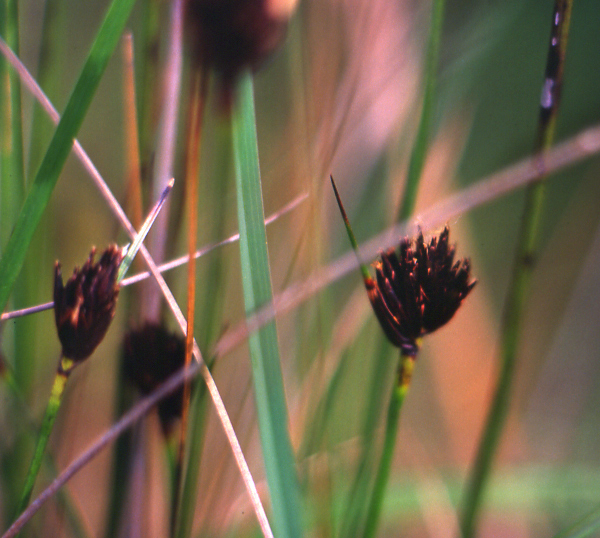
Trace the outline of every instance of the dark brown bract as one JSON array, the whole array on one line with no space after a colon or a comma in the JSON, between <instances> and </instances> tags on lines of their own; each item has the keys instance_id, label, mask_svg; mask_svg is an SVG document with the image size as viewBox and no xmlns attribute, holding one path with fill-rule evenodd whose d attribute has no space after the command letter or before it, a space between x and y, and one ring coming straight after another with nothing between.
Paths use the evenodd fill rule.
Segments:
<instances>
[{"instance_id":1,"label":"dark brown bract","mask_svg":"<svg viewBox=\"0 0 600 538\"><path fill-rule=\"evenodd\" d=\"M103 253L98 263L94 263L95 248L92 249L88 259L81 269L75 268L73 273L65 285L63 285L60 262L55 263L54 295L54 309L56 326L61 344L63 356L77 362L88 358L105 336L114 315L119 289L116 279L122 256L121 250L115 245L111 245Z\"/></svg>"},{"instance_id":2,"label":"dark brown bract","mask_svg":"<svg viewBox=\"0 0 600 538\"><path fill-rule=\"evenodd\" d=\"M438 237L433 237L429 244L425 243L421 232L414 243L407 238L401 241L398 253L393 249L383 252L375 264L376 278L365 281L370 301L384 332L392 343L401 348L405 354L416 355L418 348L418 339L442 326L450 320L464 299L475 286L476 280L470 279L470 263L468 259L462 259L454 262L455 246L449 244L449 230L447 226Z\"/></svg>"},{"instance_id":3,"label":"dark brown bract","mask_svg":"<svg viewBox=\"0 0 600 538\"><path fill-rule=\"evenodd\" d=\"M185 340L183 336L170 333L161 324L147 323L140 328L132 330L127 333L124 340L123 368L126 379L136 387L144 395L149 394L169 377L184 366L185 360ZM180 388L158 403L158 412L164 434L169 434L174 420L181 417L182 409L183 388Z\"/></svg>"},{"instance_id":4,"label":"dark brown bract","mask_svg":"<svg viewBox=\"0 0 600 538\"><path fill-rule=\"evenodd\" d=\"M288 18L274 15L270 9L267 0L188 0L186 19L187 31L195 61L200 67L213 69L219 74L226 89L232 85L239 72L246 68L254 69L277 47L284 37Z\"/></svg>"}]
</instances>

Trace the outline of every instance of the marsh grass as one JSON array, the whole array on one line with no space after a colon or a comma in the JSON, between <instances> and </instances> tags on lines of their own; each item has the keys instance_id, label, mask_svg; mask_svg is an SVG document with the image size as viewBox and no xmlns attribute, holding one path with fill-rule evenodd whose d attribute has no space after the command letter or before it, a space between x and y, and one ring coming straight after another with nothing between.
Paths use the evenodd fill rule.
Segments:
<instances>
[{"instance_id":1,"label":"marsh grass","mask_svg":"<svg viewBox=\"0 0 600 538\"><path fill-rule=\"evenodd\" d=\"M286 44L255 77L256 124L264 211L269 216L298 195L308 193L306 201L267 227L268 257L274 296L300 289L304 301L277 315L277 338L289 431L301 496L299 514L304 536L340 536L349 517L347 496L361 467L375 471L382 446L386 405L396 358L374 320L329 187L329 172L336 178L360 245L394 223L419 117L418 83L430 13L409 3L357 1L353 3L303 2L291 21ZM480 516L479 536L578 536L593 533L600 496L597 489L598 417L598 284L599 160L596 156L552 174L547 181L547 206L540 229L540 253L525 311L507 423ZM424 343L404 409L378 536L456 536L459 501L479 438L495 372L499 320L509 278L523 194L520 189L452 217L449 223L461 254L470 256L479 285L451 323ZM446 5L435 110L415 211L424 223L430 209L464 187L529 155L534 141L552 3L532 1L518 4ZM7 245L19 212L6 212L8 191L30 196L43 160L58 157L50 147L50 124L23 90L21 114L2 86L3 149L9 132L23 146L23 174L10 174L20 163L2 164L1 263L16 280L0 282L9 310L49 301L53 260L76 266L92 247L127 239L81 166L72 158L54 172L57 182L30 243ZM269 500L270 484L259 433L247 335L221 353L242 327L246 315L239 247L229 243L197 261L195 333L205 358L217 353L211 368L271 521L278 504ZM18 392L5 382L0 387L0 499L3 531L11 524L60 351L50 312L2 322L2 351ZM114 322L103 344L70 380L33 497L129 409L114 410L121 394L119 351L124 330L143 321L142 299L153 283L124 287ZM184 482L198 497L178 536L257 536L257 521L201 379L195 387L188 448L200 473ZM36 2L5 3L2 22L20 30L19 52L63 114L107 6L77 2L48 2L46 20ZM133 31L144 209L154 201L148 182L160 144L156 127L163 107L160 78L168 45L167 6L138 1L126 23ZM129 472L109 449L90 461L27 523L23 535L97 536L105 532L114 494L108 478L115 469ZM204 120L198 207L198 246L220 240L238 230L234 156L228 120L218 111L215 87L211 83ZM597 8L592 1L575 3L557 138L561 142L600 120L600 76ZM84 91L89 108L77 136L119 200L124 200L126 169L121 56L113 51L95 93ZM126 524L147 536L168 536L171 499L168 458L155 414L149 413L135 460L146 462L143 483L134 496L126 490L117 529ZM171 202L166 258L186 253L185 198L182 179L185 142L178 135L173 172L177 182ZM186 303L185 267L165 275L180 305ZM316 291L306 283L324 267L333 275L341 259L348 268ZM177 321L163 305L159 317L173 330ZM7 122L7 109L23 123ZM17 153L5 152L2 157L19 161Z\"/></svg>"}]
</instances>

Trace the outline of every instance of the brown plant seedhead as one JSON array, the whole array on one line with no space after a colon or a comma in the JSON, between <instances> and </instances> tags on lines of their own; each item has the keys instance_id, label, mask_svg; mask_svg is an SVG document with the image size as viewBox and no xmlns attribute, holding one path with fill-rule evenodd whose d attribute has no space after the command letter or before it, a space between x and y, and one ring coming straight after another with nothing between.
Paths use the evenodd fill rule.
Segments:
<instances>
[{"instance_id":1,"label":"brown plant seedhead","mask_svg":"<svg viewBox=\"0 0 600 538\"><path fill-rule=\"evenodd\" d=\"M220 77L224 93L229 94L239 73L246 68L256 69L266 57L276 49L283 39L289 18L282 14L277 14L269 7L269 0L187 0L186 25L194 63L203 70L214 69Z\"/></svg>"},{"instance_id":2,"label":"brown plant seedhead","mask_svg":"<svg viewBox=\"0 0 600 538\"><path fill-rule=\"evenodd\" d=\"M54 295L54 311L58 336L62 345L63 356L78 363L89 357L103 339L114 316L120 286L116 281L119 266L122 259L122 251L115 245L111 245L103 253L98 262L94 263L96 249L92 248L91 253L81 269L75 268L73 274L63 286L60 262L55 263Z\"/></svg>"},{"instance_id":3,"label":"brown plant seedhead","mask_svg":"<svg viewBox=\"0 0 600 538\"><path fill-rule=\"evenodd\" d=\"M185 339L181 336L169 332L159 324L147 323L140 328L131 330L125 335L124 344L123 366L125 378L138 389L144 395L149 394L169 377L184 366L185 358ZM181 417L182 409L183 387L158 403L158 412L165 437L170 433L173 423L176 419Z\"/></svg>"},{"instance_id":4,"label":"brown plant seedhead","mask_svg":"<svg viewBox=\"0 0 600 538\"><path fill-rule=\"evenodd\" d=\"M423 336L437 330L451 319L465 298L476 284L476 280L470 280L470 260L462 259L454 262L455 245L449 245L449 229L447 225L438 237L433 237L429 244L425 243L421 232L414 242L406 238L401 241L398 253L393 249L381 253L380 258L374 265L377 278L365 280L368 295L377 317L387 337L395 346L400 347L405 354L415 356L418 350L417 340Z\"/></svg>"}]
</instances>

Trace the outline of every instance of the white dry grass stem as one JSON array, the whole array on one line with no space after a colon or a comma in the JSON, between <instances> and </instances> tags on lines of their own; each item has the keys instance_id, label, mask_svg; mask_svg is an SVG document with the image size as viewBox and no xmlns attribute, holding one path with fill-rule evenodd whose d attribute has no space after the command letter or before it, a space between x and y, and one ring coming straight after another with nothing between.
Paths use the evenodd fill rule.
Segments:
<instances>
[{"instance_id":1,"label":"white dry grass stem","mask_svg":"<svg viewBox=\"0 0 600 538\"><path fill-rule=\"evenodd\" d=\"M548 152L544 170L540 170L539 163L532 157L462 190L432 207L418 217L418 222L431 227L435 226L537 179L541 173L550 173L600 152L600 126L595 126L566 141ZM226 354L246 339L251 330L255 330L278 314L299 305L328 285L358 267L355 252L348 252L305 281L293 285L274 298L273 305L266 307L227 333L218 343L216 348L219 355ZM159 401L182 385L185 379L197 375L201 364L194 364L187 370L176 373L151 395L141 400L137 404L75 460L32 503L13 525L1 538L12 538L41 505L106 446L143 416ZM373 238L358 248L366 260L376 255L378 251L396 245L398 236L405 234L409 228L407 223L400 223Z\"/></svg>"},{"instance_id":2,"label":"white dry grass stem","mask_svg":"<svg viewBox=\"0 0 600 538\"><path fill-rule=\"evenodd\" d=\"M0 321L5 321L11 319L33 314L53 308L54 302L49 302L3 313L0 316ZM290 212L308 198L308 194L305 193L298 196L265 219L265 225L269 225L281 217ZM224 239L216 242L209 243L194 253L195 258L199 258L211 252L217 248L233 243L239 240L239 233L236 233ZM160 273L162 273L180 267L188 262L189 256L184 255L157 266ZM125 287L145 280L152 276L151 271L144 271L125 278L121 282L121 287Z\"/></svg>"},{"instance_id":3,"label":"white dry grass stem","mask_svg":"<svg viewBox=\"0 0 600 538\"><path fill-rule=\"evenodd\" d=\"M211 374L203 360L199 347L194 341L193 354L200 367L200 371L205 381L230 446L234 457L258 520L265 537L272 537L272 533L254 481L217 387ZM78 141L75 140L73 145L74 151L90 175L111 209L132 240L135 240L136 232L123 210L96 168ZM15 68L25 86L31 91L56 124L59 120L59 114L25 67L9 48L4 41L0 39L0 50ZM174 297L145 246L141 245L140 251L176 319L184 335L187 325L185 318Z\"/></svg>"}]
</instances>

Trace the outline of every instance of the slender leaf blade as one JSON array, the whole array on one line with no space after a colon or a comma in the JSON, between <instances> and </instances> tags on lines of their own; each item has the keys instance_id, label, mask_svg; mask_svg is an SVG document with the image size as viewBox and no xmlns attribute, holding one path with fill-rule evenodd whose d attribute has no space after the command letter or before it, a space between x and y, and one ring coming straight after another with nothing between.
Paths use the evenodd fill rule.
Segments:
<instances>
[{"instance_id":1,"label":"slender leaf blade","mask_svg":"<svg viewBox=\"0 0 600 538\"><path fill-rule=\"evenodd\" d=\"M114 0L104 20L60 121L28 194L0 262L0 311L6 306L11 290L23 264L28 247L57 181L104 71L127 21L135 0Z\"/></svg>"},{"instance_id":2,"label":"slender leaf blade","mask_svg":"<svg viewBox=\"0 0 600 538\"><path fill-rule=\"evenodd\" d=\"M249 342L256 401L262 447L273 512L275 536L280 537L298 537L302 535L299 484L295 469L295 461L287 427L287 414L275 323L274 320L249 337ZM251 75L245 72L239 81L238 98L232 114L233 141L235 161L241 260L245 308L248 315L272 300L272 294L266 237L256 134L253 88Z\"/></svg>"}]
</instances>

